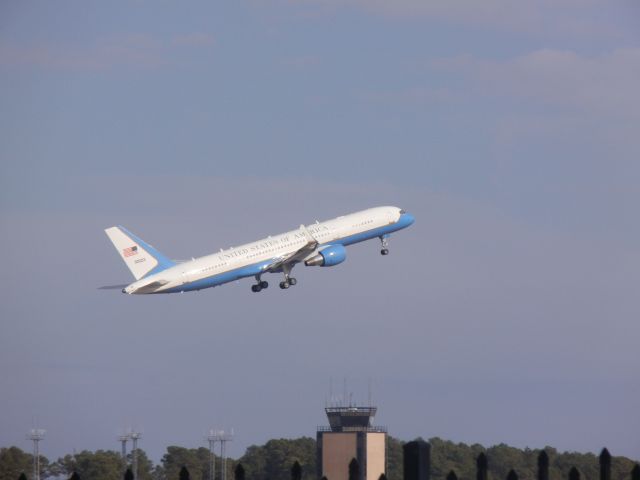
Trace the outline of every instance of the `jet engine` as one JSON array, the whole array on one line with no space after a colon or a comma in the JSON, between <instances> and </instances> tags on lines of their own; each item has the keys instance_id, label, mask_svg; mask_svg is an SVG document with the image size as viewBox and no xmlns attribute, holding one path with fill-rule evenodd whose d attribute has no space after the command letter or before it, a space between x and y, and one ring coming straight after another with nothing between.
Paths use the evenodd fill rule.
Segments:
<instances>
[{"instance_id":1,"label":"jet engine","mask_svg":"<svg viewBox=\"0 0 640 480\"><path fill-rule=\"evenodd\" d=\"M326 267L338 265L346 259L346 250L344 246L340 244L331 245L324 248L311 258L305 261L305 266L317 266Z\"/></svg>"}]
</instances>

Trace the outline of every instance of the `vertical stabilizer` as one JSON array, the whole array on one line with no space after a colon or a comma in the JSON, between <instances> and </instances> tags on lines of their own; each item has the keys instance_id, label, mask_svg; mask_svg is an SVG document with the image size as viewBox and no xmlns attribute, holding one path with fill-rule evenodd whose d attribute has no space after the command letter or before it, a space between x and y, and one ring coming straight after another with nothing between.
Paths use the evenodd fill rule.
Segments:
<instances>
[{"instance_id":1,"label":"vertical stabilizer","mask_svg":"<svg viewBox=\"0 0 640 480\"><path fill-rule=\"evenodd\" d=\"M120 226L116 226L104 230L114 245L118 253L132 273L137 281L150 273L156 273L175 265L176 263L165 256L153 247Z\"/></svg>"}]
</instances>

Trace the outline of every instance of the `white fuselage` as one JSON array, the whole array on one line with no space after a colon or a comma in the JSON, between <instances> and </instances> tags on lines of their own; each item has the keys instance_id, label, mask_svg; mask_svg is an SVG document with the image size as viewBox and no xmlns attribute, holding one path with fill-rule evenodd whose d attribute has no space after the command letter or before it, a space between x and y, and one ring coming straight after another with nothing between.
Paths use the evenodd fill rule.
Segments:
<instances>
[{"instance_id":1,"label":"white fuselage","mask_svg":"<svg viewBox=\"0 0 640 480\"><path fill-rule=\"evenodd\" d=\"M396 207L387 206L368 209L322 222L318 222L301 228L228 249L182 263L144 277L126 287L122 292L131 294L140 293L168 293L203 289L219 285L245 277L254 277L259 278L261 274L274 271L269 269L275 260L292 255L307 245L310 234L317 243L317 248L304 257L292 263L298 263L316 255L324 249L333 245L345 246L376 237L385 238L391 233L411 225L414 220L412 216Z\"/></svg>"}]
</instances>

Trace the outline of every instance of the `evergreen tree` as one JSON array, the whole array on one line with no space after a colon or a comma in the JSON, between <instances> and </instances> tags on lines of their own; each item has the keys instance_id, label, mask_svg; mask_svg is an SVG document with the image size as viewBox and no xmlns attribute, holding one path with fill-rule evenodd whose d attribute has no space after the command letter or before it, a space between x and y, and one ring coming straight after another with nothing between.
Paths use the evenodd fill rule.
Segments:
<instances>
[{"instance_id":1,"label":"evergreen tree","mask_svg":"<svg viewBox=\"0 0 640 480\"><path fill-rule=\"evenodd\" d=\"M545 450L542 450L539 455L538 458L537 480L549 480L549 458Z\"/></svg>"},{"instance_id":2,"label":"evergreen tree","mask_svg":"<svg viewBox=\"0 0 640 480\"><path fill-rule=\"evenodd\" d=\"M241 463L238 463L234 471L234 476L235 480L245 480L245 470Z\"/></svg>"},{"instance_id":3,"label":"evergreen tree","mask_svg":"<svg viewBox=\"0 0 640 480\"><path fill-rule=\"evenodd\" d=\"M572 467L569 473L569 480L580 480L580 474L577 468L576 467Z\"/></svg>"},{"instance_id":4,"label":"evergreen tree","mask_svg":"<svg viewBox=\"0 0 640 480\"><path fill-rule=\"evenodd\" d=\"M348 469L348 476L349 480L359 480L360 476L360 466L358 462L354 457L349 464Z\"/></svg>"},{"instance_id":5,"label":"evergreen tree","mask_svg":"<svg viewBox=\"0 0 640 480\"><path fill-rule=\"evenodd\" d=\"M291 469L291 480L301 480L302 478L302 469L300 463L296 460L293 465Z\"/></svg>"},{"instance_id":6,"label":"evergreen tree","mask_svg":"<svg viewBox=\"0 0 640 480\"><path fill-rule=\"evenodd\" d=\"M600 470L600 480L611 480L611 456L609 452L606 448L603 448L599 458Z\"/></svg>"},{"instance_id":7,"label":"evergreen tree","mask_svg":"<svg viewBox=\"0 0 640 480\"><path fill-rule=\"evenodd\" d=\"M476 463L477 467L477 474L476 476L477 480L487 480L488 476L488 461L486 456L483 452L478 455Z\"/></svg>"},{"instance_id":8,"label":"evergreen tree","mask_svg":"<svg viewBox=\"0 0 640 480\"><path fill-rule=\"evenodd\" d=\"M182 467L179 474L179 480L190 480L190 475L188 469L185 467L187 466L182 466Z\"/></svg>"}]
</instances>

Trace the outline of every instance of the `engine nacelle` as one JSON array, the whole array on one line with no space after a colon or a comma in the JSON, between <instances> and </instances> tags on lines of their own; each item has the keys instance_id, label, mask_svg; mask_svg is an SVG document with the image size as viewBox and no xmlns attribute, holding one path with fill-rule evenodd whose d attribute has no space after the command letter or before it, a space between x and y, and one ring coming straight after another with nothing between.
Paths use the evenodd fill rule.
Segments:
<instances>
[{"instance_id":1,"label":"engine nacelle","mask_svg":"<svg viewBox=\"0 0 640 480\"><path fill-rule=\"evenodd\" d=\"M337 265L345 261L346 257L346 250L344 246L340 244L328 246L305 262L305 265L310 266L317 266L328 267Z\"/></svg>"}]
</instances>

